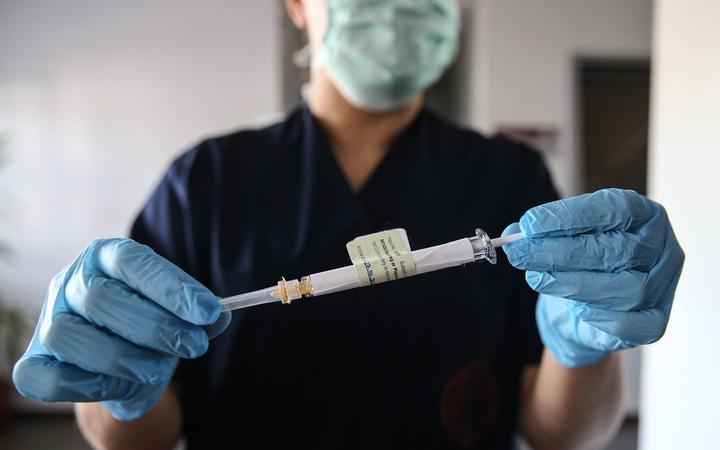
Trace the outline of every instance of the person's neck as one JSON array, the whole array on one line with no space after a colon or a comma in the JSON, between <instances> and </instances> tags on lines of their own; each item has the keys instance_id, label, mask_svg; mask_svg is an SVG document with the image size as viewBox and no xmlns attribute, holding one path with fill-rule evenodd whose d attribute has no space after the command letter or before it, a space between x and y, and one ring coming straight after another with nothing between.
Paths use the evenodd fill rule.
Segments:
<instances>
[{"instance_id":1,"label":"person's neck","mask_svg":"<svg viewBox=\"0 0 720 450\"><path fill-rule=\"evenodd\" d=\"M325 71L321 69L313 74L307 102L311 112L323 127L329 141L332 150L351 186L355 191L359 190L385 156L394 138L411 123L422 108L422 96L419 95L408 104L398 109L386 112L370 112L361 110L348 103L337 90Z\"/></svg>"}]
</instances>

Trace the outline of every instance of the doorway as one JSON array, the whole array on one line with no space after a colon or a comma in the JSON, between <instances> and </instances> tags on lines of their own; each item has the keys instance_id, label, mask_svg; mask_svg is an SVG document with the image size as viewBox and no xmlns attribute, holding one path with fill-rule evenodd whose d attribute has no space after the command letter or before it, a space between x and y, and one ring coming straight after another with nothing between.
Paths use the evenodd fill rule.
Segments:
<instances>
[{"instance_id":1,"label":"doorway","mask_svg":"<svg viewBox=\"0 0 720 450\"><path fill-rule=\"evenodd\" d=\"M578 62L580 142L586 193L606 187L615 187L634 190L642 194L647 192L647 145L649 121L650 79L650 62L646 60L583 59Z\"/></svg>"}]
</instances>

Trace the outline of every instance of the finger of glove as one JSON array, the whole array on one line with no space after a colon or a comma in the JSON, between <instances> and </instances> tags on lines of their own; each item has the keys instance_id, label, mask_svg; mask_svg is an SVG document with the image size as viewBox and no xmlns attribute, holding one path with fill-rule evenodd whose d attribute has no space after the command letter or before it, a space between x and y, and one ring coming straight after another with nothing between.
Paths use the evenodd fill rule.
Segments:
<instances>
[{"instance_id":1,"label":"finger of glove","mask_svg":"<svg viewBox=\"0 0 720 450\"><path fill-rule=\"evenodd\" d=\"M516 260L519 259L519 254L516 250L512 256L513 248L512 243L501 246L509 261L513 266L517 267L511 258L515 257ZM516 221L515 223L512 223L505 228L501 234L502 237L513 234L521 232L519 225Z\"/></svg>"},{"instance_id":2,"label":"finger of glove","mask_svg":"<svg viewBox=\"0 0 720 450\"><path fill-rule=\"evenodd\" d=\"M685 254L679 244L664 210L658 216L659 225L652 230L648 230L647 233L663 237L662 241L657 244L663 249L656 265L650 271L650 276L655 282L652 287L655 292L651 294L659 298L663 297L666 299L659 302L661 304L671 302L675 292L685 260ZM661 227L662 231L657 230Z\"/></svg>"},{"instance_id":3,"label":"finger of glove","mask_svg":"<svg viewBox=\"0 0 720 450\"><path fill-rule=\"evenodd\" d=\"M206 288L175 265L158 255L148 247L128 239L116 240L100 241L97 250L97 260L100 271L109 277L117 279L182 319L197 325L208 325L216 322L221 312L219 299Z\"/></svg>"},{"instance_id":4,"label":"finger of glove","mask_svg":"<svg viewBox=\"0 0 720 450\"><path fill-rule=\"evenodd\" d=\"M166 309L138 294L120 281L100 276L72 277L65 289L65 297L69 307L92 324L105 328L127 340L140 346L186 358L195 358L205 353L208 346L208 336L203 328L181 319Z\"/></svg>"},{"instance_id":5,"label":"finger of glove","mask_svg":"<svg viewBox=\"0 0 720 450\"><path fill-rule=\"evenodd\" d=\"M651 270L648 275L649 280L646 293L646 297L650 299L649 304L660 309L665 314L669 316L672 307L675 291L677 287L684 263L685 255L668 224L668 231L665 235L664 246L661 256L658 262Z\"/></svg>"},{"instance_id":6,"label":"finger of glove","mask_svg":"<svg viewBox=\"0 0 720 450\"><path fill-rule=\"evenodd\" d=\"M634 347L638 345L610 334L587 323L582 320L578 320L574 335L576 340L586 346L599 351L608 352L614 352Z\"/></svg>"},{"instance_id":7,"label":"finger of glove","mask_svg":"<svg viewBox=\"0 0 720 450\"><path fill-rule=\"evenodd\" d=\"M617 273L595 272L584 271L574 272L547 272L527 271L526 276L526 281L533 290L543 294L572 300L595 307L615 311L629 311L646 305L646 292L647 274L636 271L628 271Z\"/></svg>"},{"instance_id":8,"label":"finger of glove","mask_svg":"<svg viewBox=\"0 0 720 450\"><path fill-rule=\"evenodd\" d=\"M504 246L503 247L510 263L518 269L536 271L595 271L618 272L627 270L648 271L653 267L660 255L661 249L652 242L630 233L613 231L604 233L561 237L523 239Z\"/></svg>"},{"instance_id":9,"label":"finger of glove","mask_svg":"<svg viewBox=\"0 0 720 450\"><path fill-rule=\"evenodd\" d=\"M113 399L122 398L128 390L128 381L114 378L108 375L86 371L72 364L60 361L48 355L37 354L21 358L15 366L13 373L13 381L18 391L24 396L47 402L92 402Z\"/></svg>"},{"instance_id":10,"label":"finger of glove","mask_svg":"<svg viewBox=\"0 0 720 450\"><path fill-rule=\"evenodd\" d=\"M158 384L170 378L174 370L177 358L173 356L139 347L117 336L104 331L89 323L81 317L73 314L63 313L54 316L51 325L40 331L40 343L59 361L73 364L87 371L104 374L143 384Z\"/></svg>"},{"instance_id":11,"label":"finger of glove","mask_svg":"<svg viewBox=\"0 0 720 450\"><path fill-rule=\"evenodd\" d=\"M203 327L209 339L213 339L225 331L231 322L232 318L232 314L230 311L226 311L221 314L219 318L214 324L208 325Z\"/></svg>"},{"instance_id":12,"label":"finger of glove","mask_svg":"<svg viewBox=\"0 0 720 450\"><path fill-rule=\"evenodd\" d=\"M614 230L621 231L632 231L648 221L656 211L657 206L647 198L633 191L614 189L604 189L596 192L540 205L529 210L520 219L520 228L527 237L533 238L537 237L568 236L592 232L601 232Z\"/></svg>"},{"instance_id":13,"label":"finger of glove","mask_svg":"<svg viewBox=\"0 0 720 450\"><path fill-rule=\"evenodd\" d=\"M552 350L556 358L562 358L562 363L566 365L585 365L599 360L609 352L625 348L629 345L605 332L593 327L582 321L576 312L582 304L569 300L541 294L538 300L536 311L536 317L539 330L544 343Z\"/></svg>"},{"instance_id":14,"label":"finger of glove","mask_svg":"<svg viewBox=\"0 0 720 450\"><path fill-rule=\"evenodd\" d=\"M656 342L662 337L667 327L668 315L660 308L652 308L636 311L621 312L604 310L584 305L576 308L576 314L589 325L618 338L632 343L636 345L644 345Z\"/></svg>"},{"instance_id":15,"label":"finger of glove","mask_svg":"<svg viewBox=\"0 0 720 450\"><path fill-rule=\"evenodd\" d=\"M541 338L544 344L560 363L568 367L579 367L594 363L606 356L608 352L616 349L620 340L590 326L585 323L575 314L573 301L541 294L538 299L536 310L536 319Z\"/></svg>"}]
</instances>

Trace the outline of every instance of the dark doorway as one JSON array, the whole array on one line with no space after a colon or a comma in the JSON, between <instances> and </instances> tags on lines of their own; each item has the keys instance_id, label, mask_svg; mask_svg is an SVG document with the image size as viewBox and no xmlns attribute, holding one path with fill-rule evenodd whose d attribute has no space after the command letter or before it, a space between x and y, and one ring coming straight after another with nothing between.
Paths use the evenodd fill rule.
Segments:
<instances>
[{"instance_id":1,"label":"dark doorway","mask_svg":"<svg viewBox=\"0 0 720 450\"><path fill-rule=\"evenodd\" d=\"M579 83L580 143L584 162L583 167L586 191L590 192L607 187L615 187L635 190L645 195L647 187L647 145L649 118L650 76L650 64L648 60L605 60L580 60L579 65Z\"/></svg>"}]
</instances>

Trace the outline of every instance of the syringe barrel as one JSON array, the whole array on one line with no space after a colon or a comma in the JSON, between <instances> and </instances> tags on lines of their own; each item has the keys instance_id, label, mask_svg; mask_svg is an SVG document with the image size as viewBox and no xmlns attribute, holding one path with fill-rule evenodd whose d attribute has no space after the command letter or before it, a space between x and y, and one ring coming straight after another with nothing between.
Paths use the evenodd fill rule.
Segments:
<instances>
[{"instance_id":1,"label":"syringe barrel","mask_svg":"<svg viewBox=\"0 0 720 450\"><path fill-rule=\"evenodd\" d=\"M416 274L426 273L475 261L475 252L469 238L464 238L452 242L417 250L411 252L416 268ZM347 266L309 275L312 284L314 296L356 288L361 286L355 266Z\"/></svg>"}]
</instances>

